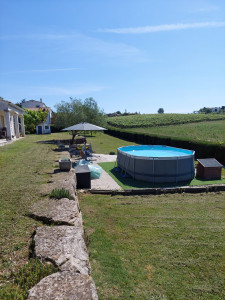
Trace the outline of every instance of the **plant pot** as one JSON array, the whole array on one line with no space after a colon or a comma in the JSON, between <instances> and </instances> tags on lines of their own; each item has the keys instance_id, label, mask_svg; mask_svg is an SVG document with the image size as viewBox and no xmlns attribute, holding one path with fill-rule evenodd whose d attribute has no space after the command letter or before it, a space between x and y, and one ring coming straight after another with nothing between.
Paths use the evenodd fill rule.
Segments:
<instances>
[{"instance_id":1,"label":"plant pot","mask_svg":"<svg viewBox=\"0 0 225 300\"><path fill-rule=\"evenodd\" d=\"M72 162L71 160L65 161L59 160L59 167L61 171L70 171L70 170L72 166Z\"/></svg>"}]
</instances>

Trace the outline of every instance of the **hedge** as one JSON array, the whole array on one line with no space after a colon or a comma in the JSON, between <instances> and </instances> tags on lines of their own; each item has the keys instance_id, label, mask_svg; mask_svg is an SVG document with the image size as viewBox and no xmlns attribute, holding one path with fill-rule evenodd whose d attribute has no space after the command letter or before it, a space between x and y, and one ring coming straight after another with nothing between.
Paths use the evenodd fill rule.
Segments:
<instances>
[{"instance_id":1,"label":"hedge","mask_svg":"<svg viewBox=\"0 0 225 300\"><path fill-rule=\"evenodd\" d=\"M216 158L220 163L225 164L225 143L221 144L211 142L203 141L197 141L195 140L178 138L159 135L140 133L134 131L117 129L108 127L108 130L104 133L117 137L140 144L164 145L181 148L187 149L195 151L195 158Z\"/></svg>"}]
</instances>

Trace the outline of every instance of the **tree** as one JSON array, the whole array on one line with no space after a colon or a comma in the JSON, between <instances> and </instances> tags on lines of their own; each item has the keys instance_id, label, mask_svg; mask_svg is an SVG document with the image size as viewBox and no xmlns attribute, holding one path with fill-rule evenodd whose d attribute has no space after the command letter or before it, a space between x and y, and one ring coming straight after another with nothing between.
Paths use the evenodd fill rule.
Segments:
<instances>
[{"instance_id":1,"label":"tree","mask_svg":"<svg viewBox=\"0 0 225 300\"><path fill-rule=\"evenodd\" d=\"M103 126L105 125L105 115L103 111L98 107L97 103L92 97L88 98L87 98L83 101L80 99L78 99L70 97L70 101L68 102L63 101L55 106L57 111L56 112L55 121L54 126L59 130L63 128L67 127L83 122L94 123L92 124Z\"/></svg>"},{"instance_id":2,"label":"tree","mask_svg":"<svg viewBox=\"0 0 225 300\"><path fill-rule=\"evenodd\" d=\"M26 102L26 99L22 99L21 101L16 103L16 105L22 108L22 104Z\"/></svg>"},{"instance_id":3,"label":"tree","mask_svg":"<svg viewBox=\"0 0 225 300\"><path fill-rule=\"evenodd\" d=\"M211 113L212 113L212 109L208 107L204 107L200 109L199 112L200 113L206 114Z\"/></svg>"},{"instance_id":4,"label":"tree","mask_svg":"<svg viewBox=\"0 0 225 300\"><path fill-rule=\"evenodd\" d=\"M49 110L45 109L44 110L40 108L38 111L31 110L24 108L24 109L26 113L24 115L24 121L25 127L27 132L31 133L35 133L36 131L36 126L41 123L45 121L48 115L48 111Z\"/></svg>"},{"instance_id":5,"label":"tree","mask_svg":"<svg viewBox=\"0 0 225 300\"><path fill-rule=\"evenodd\" d=\"M160 114L164 113L164 109L163 108L159 108L158 111L159 115Z\"/></svg>"}]
</instances>

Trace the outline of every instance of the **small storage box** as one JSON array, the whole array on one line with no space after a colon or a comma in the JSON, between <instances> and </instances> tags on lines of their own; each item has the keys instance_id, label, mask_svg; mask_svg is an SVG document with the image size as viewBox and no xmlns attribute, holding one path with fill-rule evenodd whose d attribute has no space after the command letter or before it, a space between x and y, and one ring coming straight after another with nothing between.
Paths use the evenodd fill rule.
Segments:
<instances>
[{"instance_id":1,"label":"small storage box","mask_svg":"<svg viewBox=\"0 0 225 300\"><path fill-rule=\"evenodd\" d=\"M89 167L86 165L82 165L75 167L75 170L77 182L77 188L79 189L83 188L90 189L91 187L91 179Z\"/></svg>"},{"instance_id":2,"label":"small storage box","mask_svg":"<svg viewBox=\"0 0 225 300\"><path fill-rule=\"evenodd\" d=\"M222 165L214 158L208 158L206 159L198 159L197 172L197 177L204 179L221 179L221 177Z\"/></svg>"},{"instance_id":3,"label":"small storage box","mask_svg":"<svg viewBox=\"0 0 225 300\"><path fill-rule=\"evenodd\" d=\"M59 161L59 167L61 171L70 171L70 170L72 166L72 161L70 159L66 160L62 160L64 159L60 160Z\"/></svg>"}]
</instances>

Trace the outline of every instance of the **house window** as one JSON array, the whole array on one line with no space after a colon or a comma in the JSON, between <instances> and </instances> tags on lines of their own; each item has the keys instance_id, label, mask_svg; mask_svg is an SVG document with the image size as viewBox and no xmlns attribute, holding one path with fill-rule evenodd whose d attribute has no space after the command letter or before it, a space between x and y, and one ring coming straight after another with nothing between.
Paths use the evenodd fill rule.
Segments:
<instances>
[{"instance_id":1,"label":"house window","mask_svg":"<svg viewBox=\"0 0 225 300\"><path fill-rule=\"evenodd\" d=\"M45 126L45 129L48 130L49 128L49 126Z\"/></svg>"}]
</instances>

